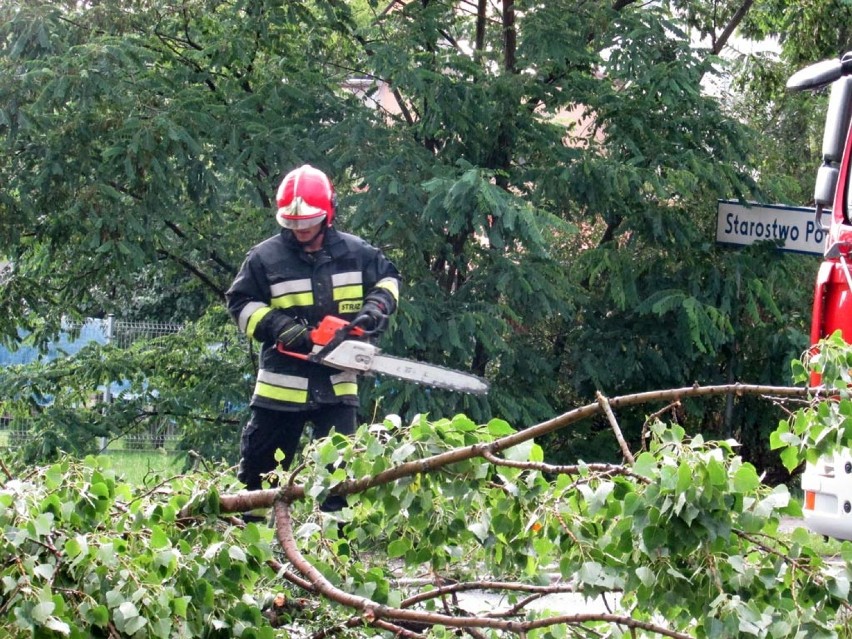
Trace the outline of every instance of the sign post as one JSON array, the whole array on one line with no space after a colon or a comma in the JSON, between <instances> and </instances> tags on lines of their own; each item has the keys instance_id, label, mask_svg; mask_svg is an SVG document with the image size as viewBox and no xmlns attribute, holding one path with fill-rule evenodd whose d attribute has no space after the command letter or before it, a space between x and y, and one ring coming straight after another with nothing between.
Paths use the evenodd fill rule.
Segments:
<instances>
[{"instance_id":1,"label":"sign post","mask_svg":"<svg viewBox=\"0 0 852 639\"><path fill-rule=\"evenodd\" d=\"M823 255L827 230L817 225L815 218L815 209L804 207L791 207L775 205L745 205L738 202L720 200L718 205L716 239L717 243L742 246L749 245L759 241L778 241L778 250Z\"/></svg>"}]
</instances>

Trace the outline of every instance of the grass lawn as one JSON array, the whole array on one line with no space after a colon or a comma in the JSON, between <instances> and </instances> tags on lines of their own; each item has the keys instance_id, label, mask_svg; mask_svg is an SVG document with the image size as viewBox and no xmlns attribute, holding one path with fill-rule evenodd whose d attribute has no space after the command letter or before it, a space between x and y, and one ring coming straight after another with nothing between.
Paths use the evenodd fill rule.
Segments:
<instances>
[{"instance_id":1,"label":"grass lawn","mask_svg":"<svg viewBox=\"0 0 852 639\"><path fill-rule=\"evenodd\" d=\"M183 473L184 458L174 453L162 451L108 451L105 456L109 459L111 466L126 479L129 484L140 485L145 483L146 478L150 479L154 474L163 478Z\"/></svg>"},{"instance_id":2,"label":"grass lawn","mask_svg":"<svg viewBox=\"0 0 852 639\"><path fill-rule=\"evenodd\" d=\"M143 485L145 479L155 474L164 477L183 473L184 458L172 450L167 449L143 450L127 450L124 443L119 442L110 445L105 455L109 460L112 467L130 483L138 485ZM0 431L0 451L9 445L11 431L3 427Z\"/></svg>"}]
</instances>

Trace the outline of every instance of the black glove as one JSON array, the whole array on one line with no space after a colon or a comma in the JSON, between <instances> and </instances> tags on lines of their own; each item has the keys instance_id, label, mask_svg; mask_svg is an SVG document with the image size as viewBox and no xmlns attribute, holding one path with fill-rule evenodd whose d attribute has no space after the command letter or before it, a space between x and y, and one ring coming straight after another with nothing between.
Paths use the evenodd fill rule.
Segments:
<instances>
[{"instance_id":1,"label":"black glove","mask_svg":"<svg viewBox=\"0 0 852 639\"><path fill-rule=\"evenodd\" d=\"M276 341L287 351L301 353L310 353L313 347L309 329L305 324L294 321L285 326L279 334Z\"/></svg>"},{"instance_id":2,"label":"black glove","mask_svg":"<svg viewBox=\"0 0 852 639\"><path fill-rule=\"evenodd\" d=\"M384 305L375 300L367 299L355 318L354 323L368 332L375 335L381 334L387 328L387 314Z\"/></svg>"}]
</instances>

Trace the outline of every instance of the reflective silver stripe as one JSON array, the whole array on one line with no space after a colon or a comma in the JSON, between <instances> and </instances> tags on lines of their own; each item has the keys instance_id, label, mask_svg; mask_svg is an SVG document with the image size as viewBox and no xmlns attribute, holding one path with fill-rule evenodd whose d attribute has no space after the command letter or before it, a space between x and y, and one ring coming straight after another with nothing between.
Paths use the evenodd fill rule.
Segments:
<instances>
[{"instance_id":1,"label":"reflective silver stripe","mask_svg":"<svg viewBox=\"0 0 852 639\"><path fill-rule=\"evenodd\" d=\"M251 302L244 306L239 315L237 323L241 332L245 334L247 330L248 323L252 315L258 310L268 306L269 305L259 302Z\"/></svg>"},{"instance_id":2,"label":"reflective silver stripe","mask_svg":"<svg viewBox=\"0 0 852 639\"><path fill-rule=\"evenodd\" d=\"M359 271L354 271L352 272L345 272L332 275L332 284L334 287L343 286L354 284L362 284L362 273Z\"/></svg>"},{"instance_id":3,"label":"reflective silver stripe","mask_svg":"<svg viewBox=\"0 0 852 639\"><path fill-rule=\"evenodd\" d=\"M332 384L335 384L343 382L355 382L357 379L357 373L349 371L344 371L337 374L330 376L330 380Z\"/></svg>"},{"instance_id":4,"label":"reflective silver stripe","mask_svg":"<svg viewBox=\"0 0 852 639\"><path fill-rule=\"evenodd\" d=\"M312 284L310 279L299 279L286 281L275 284L270 287L271 297L278 297L293 293L298 293L307 292L312 290Z\"/></svg>"},{"instance_id":5,"label":"reflective silver stripe","mask_svg":"<svg viewBox=\"0 0 852 639\"><path fill-rule=\"evenodd\" d=\"M308 390L308 378L291 375L279 374L262 369L258 372L257 381L285 388L304 390Z\"/></svg>"},{"instance_id":6,"label":"reflective silver stripe","mask_svg":"<svg viewBox=\"0 0 852 639\"><path fill-rule=\"evenodd\" d=\"M304 307L311 306L315 303L312 288L312 283L310 279L301 279L299 280L292 280L275 284L270 288L272 296L271 305L275 308L282 308L287 309L295 306Z\"/></svg>"}]
</instances>

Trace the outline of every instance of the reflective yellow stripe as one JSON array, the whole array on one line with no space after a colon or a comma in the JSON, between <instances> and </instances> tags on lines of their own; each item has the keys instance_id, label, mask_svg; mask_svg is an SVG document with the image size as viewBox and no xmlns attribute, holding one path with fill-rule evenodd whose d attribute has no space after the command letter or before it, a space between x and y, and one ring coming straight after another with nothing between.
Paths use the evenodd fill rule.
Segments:
<instances>
[{"instance_id":1,"label":"reflective yellow stripe","mask_svg":"<svg viewBox=\"0 0 852 639\"><path fill-rule=\"evenodd\" d=\"M245 327L245 333L248 337L253 338L257 325L272 309L268 306L263 306L263 307L252 313L249 317Z\"/></svg>"},{"instance_id":2,"label":"reflective yellow stripe","mask_svg":"<svg viewBox=\"0 0 852 639\"><path fill-rule=\"evenodd\" d=\"M351 382L344 382L333 385L333 389L335 396L353 395L357 395L357 383Z\"/></svg>"},{"instance_id":3,"label":"reflective yellow stripe","mask_svg":"<svg viewBox=\"0 0 852 639\"><path fill-rule=\"evenodd\" d=\"M295 306L312 306L314 303L314 299L313 292L307 292L290 294L275 298L272 299L271 303L273 308L287 308Z\"/></svg>"},{"instance_id":4,"label":"reflective yellow stripe","mask_svg":"<svg viewBox=\"0 0 852 639\"><path fill-rule=\"evenodd\" d=\"M313 305L314 301L312 290L312 283L310 278L301 278L303 279L289 280L273 284L270 288L270 293L272 300L272 306L276 308L288 308L294 306L309 306Z\"/></svg>"},{"instance_id":5,"label":"reflective yellow stripe","mask_svg":"<svg viewBox=\"0 0 852 639\"><path fill-rule=\"evenodd\" d=\"M333 300L336 301L347 299L361 299L363 296L363 287L359 284L357 285L344 286L333 289Z\"/></svg>"},{"instance_id":6,"label":"reflective yellow stripe","mask_svg":"<svg viewBox=\"0 0 852 639\"><path fill-rule=\"evenodd\" d=\"M333 375L329 377L335 396L357 395L357 374L352 372L344 371Z\"/></svg>"},{"instance_id":7,"label":"reflective yellow stripe","mask_svg":"<svg viewBox=\"0 0 852 639\"><path fill-rule=\"evenodd\" d=\"M276 400L302 404L307 403L308 399L308 378L298 376L275 373L261 369L258 374L254 393L258 396Z\"/></svg>"},{"instance_id":8,"label":"reflective yellow stripe","mask_svg":"<svg viewBox=\"0 0 852 639\"><path fill-rule=\"evenodd\" d=\"M287 402L303 404L307 403L308 398L308 394L307 390L301 390L278 387L258 381L256 384L254 392L257 396Z\"/></svg>"},{"instance_id":9,"label":"reflective yellow stripe","mask_svg":"<svg viewBox=\"0 0 852 639\"><path fill-rule=\"evenodd\" d=\"M399 293L399 282L394 278L386 278L379 281L376 285L377 288L382 288L388 291L392 295L394 299L398 301Z\"/></svg>"}]
</instances>

